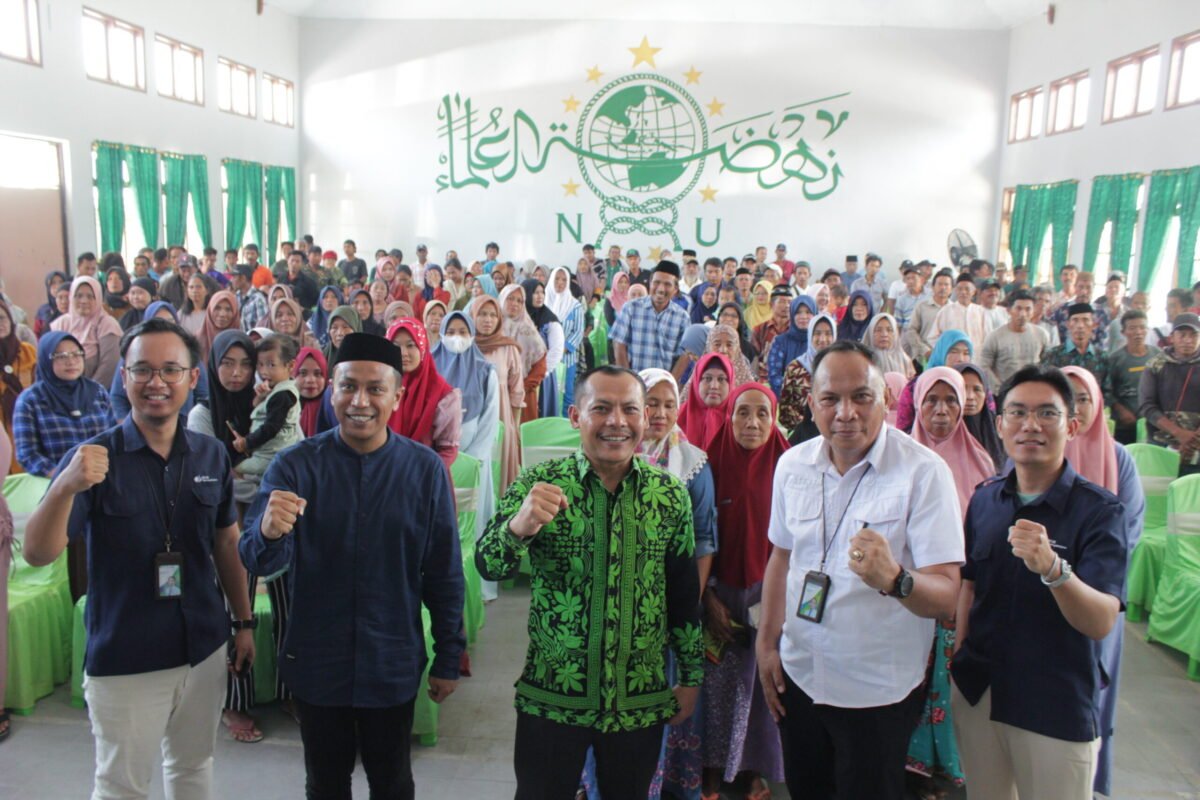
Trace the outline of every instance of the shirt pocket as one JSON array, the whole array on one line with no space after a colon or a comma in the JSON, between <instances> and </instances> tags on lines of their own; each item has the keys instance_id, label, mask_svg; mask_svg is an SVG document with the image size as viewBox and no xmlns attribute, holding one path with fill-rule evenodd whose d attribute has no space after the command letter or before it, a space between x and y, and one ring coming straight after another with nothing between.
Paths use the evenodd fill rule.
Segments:
<instances>
[{"instance_id":1,"label":"shirt pocket","mask_svg":"<svg viewBox=\"0 0 1200 800\"><path fill-rule=\"evenodd\" d=\"M211 547L216 525L216 518L221 499L221 484L213 482L194 483L191 490L195 508L195 518L186 522L189 527L193 526L201 540Z\"/></svg>"},{"instance_id":2,"label":"shirt pocket","mask_svg":"<svg viewBox=\"0 0 1200 800\"><path fill-rule=\"evenodd\" d=\"M894 495L876 498L857 504L849 515L853 524L853 528L848 535L852 536L865 526L877 532L886 539L896 560L900 561L902 555L907 552L907 531L905 523L907 515L907 505L905 496Z\"/></svg>"}]
</instances>

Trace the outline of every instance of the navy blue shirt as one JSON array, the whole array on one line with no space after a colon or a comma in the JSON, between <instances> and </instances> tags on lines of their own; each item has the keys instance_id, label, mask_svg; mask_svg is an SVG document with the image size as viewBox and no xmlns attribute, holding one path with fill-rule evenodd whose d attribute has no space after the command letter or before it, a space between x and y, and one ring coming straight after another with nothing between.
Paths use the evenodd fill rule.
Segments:
<instances>
[{"instance_id":1,"label":"navy blue shirt","mask_svg":"<svg viewBox=\"0 0 1200 800\"><path fill-rule=\"evenodd\" d=\"M1025 506L1017 496L1015 470L981 483L972 497L965 523L967 561L961 572L963 580L974 581L975 591L966 638L951 665L952 676L961 693L974 706L990 686L992 720L1061 740L1087 742L1100 736L1098 694L1106 680L1100 665L1100 644L1072 627L1061 612L1049 588L1014 554L1008 541L1009 527L1019 518L1045 525L1055 553L1073 565L1074 578L1123 602L1127 558L1125 514L1116 496L1078 475L1068 462L1056 483L1045 493Z\"/></svg>"},{"instance_id":2,"label":"navy blue shirt","mask_svg":"<svg viewBox=\"0 0 1200 800\"><path fill-rule=\"evenodd\" d=\"M169 459L164 460L147 445L132 417L83 443L104 446L110 452L107 479L75 497L67 528L70 539L86 537L88 556L87 648L84 668L89 676L127 675L198 664L227 642L231 626L218 583L212 553L216 530L237 523L230 463L224 446L214 438L178 428ZM173 509L171 551L183 554L181 599L158 600L155 556L165 551L167 518ZM72 448L60 463L55 475L61 475L79 448Z\"/></svg>"},{"instance_id":3,"label":"navy blue shirt","mask_svg":"<svg viewBox=\"0 0 1200 800\"><path fill-rule=\"evenodd\" d=\"M364 456L349 447L337 428L309 438L279 453L268 468L249 512L239 552L249 571L265 575L290 566L290 619L279 662L280 675L296 697L311 704L326 706L389 707L407 703L416 696L427 657L422 621L422 602L429 611L435 653L431 676L456 680L465 641L461 632L465 588L454 503L443 463L433 450L390 432L386 445ZM261 535L261 518L272 490L291 491L308 502L292 533L270 542Z\"/></svg>"}]
</instances>

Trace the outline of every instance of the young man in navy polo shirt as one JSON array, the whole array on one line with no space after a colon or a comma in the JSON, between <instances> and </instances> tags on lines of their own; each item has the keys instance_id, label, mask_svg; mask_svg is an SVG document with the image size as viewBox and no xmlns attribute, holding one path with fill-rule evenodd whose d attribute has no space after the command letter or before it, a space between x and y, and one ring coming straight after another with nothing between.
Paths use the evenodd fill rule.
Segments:
<instances>
[{"instance_id":1,"label":"young man in navy polo shirt","mask_svg":"<svg viewBox=\"0 0 1200 800\"><path fill-rule=\"evenodd\" d=\"M89 588L84 689L96 743L95 799L147 797L160 750L166 796L178 800L201 800L212 796L213 751L225 690L227 667L225 649L231 627L217 579L235 614L235 654L228 669L247 669L254 659L253 624L245 571L236 552L239 535L229 459L223 446L214 438L185 430L179 412L198 379L199 346L195 338L174 323L154 318L131 329L120 344L132 413L124 421L66 454L46 495L28 522L24 552L31 565L51 564L71 538L87 538Z\"/></svg>"},{"instance_id":2,"label":"young man in navy polo shirt","mask_svg":"<svg viewBox=\"0 0 1200 800\"><path fill-rule=\"evenodd\" d=\"M1123 601L1126 556L1124 511L1114 494L1081 478L1064 456L1065 445L1078 429L1071 384L1059 370L1036 365L1020 369L1001 390L997 426L1014 469L979 486L971 501L965 524L967 556L957 614L959 648L952 661L954 726L972 800L1053 798L1057 800L1090 800L1100 746L1099 691L1105 679L1100 664L1100 642L1113 628Z\"/></svg>"}]
</instances>

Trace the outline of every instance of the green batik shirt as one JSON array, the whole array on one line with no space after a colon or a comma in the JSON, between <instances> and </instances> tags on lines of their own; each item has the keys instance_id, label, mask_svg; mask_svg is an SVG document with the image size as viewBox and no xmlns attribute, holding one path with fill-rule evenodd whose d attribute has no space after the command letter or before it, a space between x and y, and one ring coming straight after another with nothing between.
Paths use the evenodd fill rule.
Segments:
<instances>
[{"instance_id":1,"label":"green batik shirt","mask_svg":"<svg viewBox=\"0 0 1200 800\"><path fill-rule=\"evenodd\" d=\"M517 687L515 706L519 711L565 724L592 727L604 732L631 731L664 722L679 710L666 674L667 646L674 651L679 686L699 687L704 675L698 575L693 557L694 537L690 496L681 480L637 458L615 493L609 493L581 451L525 469L504 494L477 547L476 562L483 577L497 581L510 575L528 553L532 588L527 659ZM568 506L535 536L524 540L512 534L508 526L536 482L554 484L564 492Z\"/></svg>"}]
</instances>

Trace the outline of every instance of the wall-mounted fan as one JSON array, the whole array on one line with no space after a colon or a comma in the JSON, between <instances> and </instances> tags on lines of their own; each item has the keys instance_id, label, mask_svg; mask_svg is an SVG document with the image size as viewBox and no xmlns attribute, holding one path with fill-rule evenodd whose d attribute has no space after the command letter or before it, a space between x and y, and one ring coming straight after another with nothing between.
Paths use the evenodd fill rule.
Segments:
<instances>
[{"instance_id":1,"label":"wall-mounted fan","mask_svg":"<svg viewBox=\"0 0 1200 800\"><path fill-rule=\"evenodd\" d=\"M965 231L961 229L954 229L949 234L947 244L951 263L960 269L968 267L975 259L979 258L977 245L971 236Z\"/></svg>"}]
</instances>

